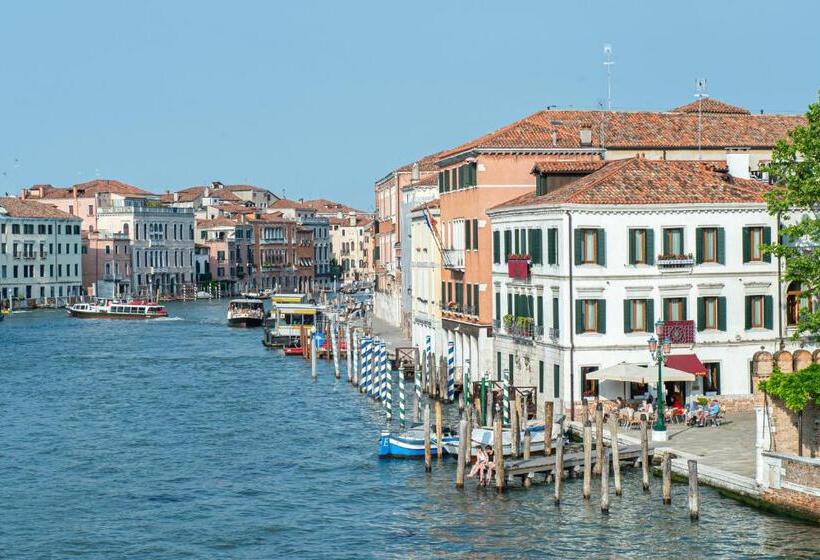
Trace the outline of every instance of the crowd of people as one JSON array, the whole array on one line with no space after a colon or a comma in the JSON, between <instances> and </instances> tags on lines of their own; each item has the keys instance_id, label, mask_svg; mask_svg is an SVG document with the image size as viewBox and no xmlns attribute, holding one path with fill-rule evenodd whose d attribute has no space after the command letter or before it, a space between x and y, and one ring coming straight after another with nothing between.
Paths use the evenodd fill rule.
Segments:
<instances>
[{"instance_id":1,"label":"crowd of people","mask_svg":"<svg viewBox=\"0 0 820 560\"><path fill-rule=\"evenodd\" d=\"M716 398L705 403L694 397L690 398L688 404L684 406L677 394L667 394L664 412L664 417L667 422L683 422L691 426L703 427L711 423L716 426L720 424L721 408ZM649 395L635 410L621 397L616 397L616 408L623 423L628 425L634 415L646 414L647 419L653 420L657 414L657 407L653 396Z\"/></svg>"}]
</instances>

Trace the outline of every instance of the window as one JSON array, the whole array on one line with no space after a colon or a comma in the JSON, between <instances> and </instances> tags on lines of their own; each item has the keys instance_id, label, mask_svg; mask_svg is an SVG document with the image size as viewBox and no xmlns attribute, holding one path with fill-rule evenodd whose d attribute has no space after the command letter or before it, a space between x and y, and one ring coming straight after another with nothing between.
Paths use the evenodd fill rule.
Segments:
<instances>
[{"instance_id":1,"label":"window","mask_svg":"<svg viewBox=\"0 0 820 560\"><path fill-rule=\"evenodd\" d=\"M555 399L560 398L560 366L557 364L553 364L553 396Z\"/></svg>"},{"instance_id":2,"label":"window","mask_svg":"<svg viewBox=\"0 0 820 560\"><path fill-rule=\"evenodd\" d=\"M814 308L813 301L802 293L802 285L795 281L790 283L787 289L786 312L787 326L797 326L799 322L801 313L801 309L806 309L810 314Z\"/></svg>"},{"instance_id":3,"label":"window","mask_svg":"<svg viewBox=\"0 0 820 560\"><path fill-rule=\"evenodd\" d=\"M598 380L590 380L586 377L591 373L600 369L596 366L583 366L581 369L582 392L583 397L597 397L599 394Z\"/></svg>"},{"instance_id":4,"label":"window","mask_svg":"<svg viewBox=\"0 0 820 560\"><path fill-rule=\"evenodd\" d=\"M501 352L497 352L496 368L496 372L497 380L501 380L502 374L502 356Z\"/></svg>"},{"instance_id":5,"label":"window","mask_svg":"<svg viewBox=\"0 0 820 560\"><path fill-rule=\"evenodd\" d=\"M771 243L771 229L767 227L756 226L754 227L743 227L743 256L744 262L771 262L771 255L763 253L763 245Z\"/></svg>"},{"instance_id":6,"label":"window","mask_svg":"<svg viewBox=\"0 0 820 560\"><path fill-rule=\"evenodd\" d=\"M718 232L717 228L703 228L701 231L701 236L700 240L701 246L701 252L702 258L697 260L700 262L707 263L715 263L719 262L718 257Z\"/></svg>"},{"instance_id":7,"label":"window","mask_svg":"<svg viewBox=\"0 0 820 560\"><path fill-rule=\"evenodd\" d=\"M587 228L575 229L574 251L575 255L574 261L576 265L591 264L605 265L605 232L601 229Z\"/></svg>"},{"instance_id":8,"label":"window","mask_svg":"<svg viewBox=\"0 0 820 560\"><path fill-rule=\"evenodd\" d=\"M544 393L544 362L539 360L539 393Z\"/></svg>"},{"instance_id":9,"label":"window","mask_svg":"<svg viewBox=\"0 0 820 560\"><path fill-rule=\"evenodd\" d=\"M664 234L664 240L663 247L665 256L678 255L684 255L683 228L667 228L663 230Z\"/></svg>"},{"instance_id":10,"label":"window","mask_svg":"<svg viewBox=\"0 0 820 560\"><path fill-rule=\"evenodd\" d=\"M605 319L604 314L605 304L605 300L589 299L587 300L580 300L576 301L578 318L577 316L576 332L580 334L594 332L605 333Z\"/></svg>"},{"instance_id":11,"label":"window","mask_svg":"<svg viewBox=\"0 0 820 560\"><path fill-rule=\"evenodd\" d=\"M479 301L479 284L473 284L473 295L474 315L478 316L480 312Z\"/></svg>"},{"instance_id":12,"label":"window","mask_svg":"<svg viewBox=\"0 0 820 560\"><path fill-rule=\"evenodd\" d=\"M698 314L697 327L699 331L708 330L715 330L726 331L726 297L703 297L698 299Z\"/></svg>"},{"instance_id":13,"label":"window","mask_svg":"<svg viewBox=\"0 0 820 560\"><path fill-rule=\"evenodd\" d=\"M12 224L11 231L12 234L19 234L20 232L20 225L18 224Z\"/></svg>"},{"instance_id":14,"label":"window","mask_svg":"<svg viewBox=\"0 0 820 560\"><path fill-rule=\"evenodd\" d=\"M652 240L653 231L645 229L631 229L629 232L629 264L635 265L638 264L652 264L653 260L651 254L654 250Z\"/></svg>"},{"instance_id":15,"label":"window","mask_svg":"<svg viewBox=\"0 0 820 560\"><path fill-rule=\"evenodd\" d=\"M514 355L509 353L508 358L508 363L509 379L510 385L514 385Z\"/></svg>"},{"instance_id":16,"label":"window","mask_svg":"<svg viewBox=\"0 0 820 560\"><path fill-rule=\"evenodd\" d=\"M500 234L501 232L497 230L493 232L493 264L500 264L501 260Z\"/></svg>"},{"instance_id":17,"label":"window","mask_svg":"<svg viewBox=\"0 0 820 560\"><path fill-rule=\"evenodd\" d=\"M94 212L94 208L92 204L88 205L88 216L93 216Z\"/></svg>"},{"instance_id":18,"label":"window","mask_svg":"<svg viewBox=\"0 0 820 560\"><path fill-rule=\"evenodd\" d=\"M529 252L533 265L539 265L543 263L542 252L542 229L529 229Z\"/></svg>"},{"instance_id":19,"label":"window","mask_svg":"<svg viewBox=\"0 0 820 560\"><path fill-rule=\"evenodd\" d=\"M548 235L547 246L548 244L547 253L547 263L551 265L557 265L558 261L557 257L558 251L557 239L558 229L556 228L551 228L547 230Z\"/></svg>"},{"instance_id":20,"label":"window","mask_svg":"<svg viewBox=\"0 0 820 560\"><path fill-rule=\"evenodd\" d=\"M513 251L512 240L512 230L504 230L504 262L507 262L509 258Z\"/></svg>"},{"instance_id":21,"label":"window","mask_svg":"<svg viewBox=\"0 0 820 560\"><path fill-rule=\"evenodd\" d=\"M773 299L771 296L757 295L746 296L746 320L745 325L746 329L772 329Z\"/></svg>"},{"instance_id":22,"label":"window","mask_svg":"<svg viewBox=\"0 0 820 560\"><path fill-rule=\"evenodd\" d=\"M686 298L668 298L664 300L664 321L682 321L686 320L687 313L686 312Z\"/></svg>"},{"instance_id":23,"label":"window","mask_svg":"<svg viewBox=\"0 0 820 560\"><path fill-rule=\"evenodd\" d=\"M552 302L552 326L555 331L559 330L560 321L559 310L559 297L553 297Z\"/></svg>"},{"instance_id":24,"label":"window","mask_svg":"<svg viewBox=\"0 0 820 560\"><path fill-rule=\"evenodd\" d=\"M720 394L720 363L716 362L706 362L704 365L706 369L706 375L703 380L703 387L704 393Z\"/></svg>"},{"instance_id":25,"label":"window","mask_svg":"<svg viewBox=\"0 0 820 560\"><path fill-rule=\"evenodd\" d=\"M478 220L473 218L472 223L473 234L472 237L473 241L472 250L479 250L478 239Z\"/></svg>"},{"instance_id":26,"label":"window","mask_svg":"<svg viewBox=\"0 0 820 560\"><path fill-rule=\"evenodd\" d=\"M467 250L472 249L472 229L470 220L463 221L464 227L464 240L465 238L464 248Z\"/></svg>"},{"instance_id":27,"label":"window","mask_svg":"<svg viewBox=\"0 0 820 560\"><path fill-rule=\"evenodd\" d=\"M624 333L641 332L649 332L651 326L653 322L653 300L643 299L630 299L624 301Z\"/></svg>"}]
</instances>

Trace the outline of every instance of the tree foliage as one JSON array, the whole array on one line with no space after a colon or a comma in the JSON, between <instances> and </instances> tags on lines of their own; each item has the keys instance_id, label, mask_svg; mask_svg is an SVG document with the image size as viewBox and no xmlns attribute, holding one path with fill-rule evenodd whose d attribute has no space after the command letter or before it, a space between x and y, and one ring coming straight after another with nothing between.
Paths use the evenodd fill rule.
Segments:
<instances>
[{"instance_id":1,"label":"tree foliage","mask_svg":"<svg viewBox=\"0 0 820 560\"><path fill-rule=\"evenodd\" d=\"M771 161L765 168L775 185L766 197L770 214L781 215L781 243L770 246L767 250L786 261L784 275L787 281L797 281L801 283L803 296L816 297L820 292L820 92L818 92L818 102L811 104L806 114L807 122L805 126L798 126L788 134L787 138L778 142L774 148ZM802 333L820 335L820 308L811 313L804 307L801 311L796 336Z\"/></svg>"},{"instance_id":2,"label":"tree foliage","mask_svg":"<svg viewBox=\"0 0 820 560\"><path fill-rule=\"evenodd\" d=\"M782 400L787 409L797 412L802 412L810 400L814 400L816 404L820 405L820 364L814 364L796 373L783 373L779 371L774 372L768 379L762 380L759 384L759 388L768 395Z\"/></svg>"}]
</instances>

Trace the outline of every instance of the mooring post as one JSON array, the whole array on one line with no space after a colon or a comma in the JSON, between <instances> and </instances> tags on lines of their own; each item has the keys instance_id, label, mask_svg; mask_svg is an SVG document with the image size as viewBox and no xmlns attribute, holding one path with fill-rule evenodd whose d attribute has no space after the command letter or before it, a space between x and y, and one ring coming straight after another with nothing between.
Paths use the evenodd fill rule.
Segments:
<instances>
[{"instance_id":1,"label":"mooring post","mask_svg":"<svg viewBox=\"0 0 820 560\"><path fill-rule=\"evenodd\" d=\"M468 426L466 418L459 421L459 439L456 478L456 488L463 488L464 484L465 469L466 463L467 442L468 436Z\"/></svg>"},{"instance_id":2,"label":"mooring post","mask_svg":"<svg viewBox=\"0 0 820 560\"><path fill-rule=\"evenodd\" d=\"M386 410L388 427L390 426L393 418L393 402L392 397L393 371L385 359L385 398L384 405Z\"/></svg>"},{"instance_id":3,"label":"mooring post","mask_svg":"<svg viewBox=\"0 0 820 560\"><path fill-rule=\"evenodd\" d=\"M609 513L609 452L604 451L602 460L601 473L601 509L602 513Z\"/></svg>"},{"instance_id":4,"label":"mooring post","mask_svg":"<svg viewBox=\"0 0 820 560\"><path fill-rule=\"evenodd\" d=\"M333 357L335 378L340 380L339 349L337 327L335 316L332 317L330 326L331 342L332 353Z\"/></svg>"},{"instance_id":5,"label":"mooring post","mask_svg":"<svg viewBox=\"0 0 820 560\"><path fill-rule=\"evenodd\" d=\"M594 468L594 472L596 475L600 475L602 471L604 445L603 438L603 406L601 402L596 403L595 416L595 427L596 449L596 462Z\"/></svg>"},{"instance_id":6,"label":"mooring post","mask_svg":"<svg viewBox=\"0 0 820 560\"><path fill-rule=\"evenodd\" d=\"M699 501L698 478L698 469L696 460L688 460L688 502L690 519L694 521L699 519Z\"/></svg>"},{"instance_id":7,"label":"mooring post","mask_svg":"<svg viewBox=\"0 0 820 560\"><path fill-rule=\"evenodd\" d=\"M354 329L352 336L352 346L351 350L353 359L352 366L353 371L351 380L355 388L358 387L358 379L360 363L360 350L358 332L359 331Z\"/></svg>"},{"instance_id":8,"label":"mooring post","mask_svg":"<svg viewBox=\"0 0 820 560\"><path fill-rule=\"evenodd\" d=\"M546 456L552 455L552 443L553 439L552 437L554 417L554 404L552 400L546 399L544 403L544 419L545 423L544 434L544 451Z\"/></svg>"},{"instance_id":9,"label":"mooring post","mask_svg":"<svg viewBox=\"0 0 820 560\"><path fill-rule=\"evenodd\" d=\"M455 396L455 341L449 341L448 344L447 369L447 402L454 402Z\"/></svg>"},{"instance_id":10,"label":"mooring post","mask_svg":"<svg viewBox=\"0 0 820 560\"><path fill-rule=\"evenodd\" d=\"M430 472L432 467L431 454L431 419L430 406L429 403L425 406L423 415L424 437L424 453L425 471Z\"/></svg>"},{"instance_id":11,"label":"mooring post","mask_svg":"<svg viewBox=\"0 0 820 560\"><path fill-rule=\"evenodd\" d=\"M503 421L504 425L509 425L510 419L510 373L509 369L505 369L503 373L503 382L502 389L503 393L502 397L503 401Z\"/></svg>"},{"instance_id":12,"label":"mooring post","mask_svg":"<svg viewBox=\"0 0 820 560\"><path fill-rule=\"evenodd\" d=\"M610 445L612 454L612 461L614 481L615 491L616 496L622 496L622 488L620 466L618 430L618 418L614 414L610 416L610 437L611 441Z\"/></svg>"},{"instance_id":13,"label":"mooring post","mask_svg":"<svg viewBox=\"0 0 820 560\"><path fill-rule=\"evenodd\" d=\"M348 382L352 384L353 374L353 351L352 328L348 323L345 328L345 341L346 349L345 354L347 370L347 374Z\"/></svg>"},{"instance_id":14,"label":"mooring post","mask_svg":"<svg viewBox=\"0 0 820 560\"><path fill-rule=\"evenodd\" d=\"M519 431L517 410L517 406L511 406L510 415L510 432L511 454L513 458L517 458L519 455Z\"/></svg>"},{"instance_id":15,"label":"mooring post","mask_svg":"<svg viewBox=\"0 0 820 560\"><path fill-rule=\"evenodd\" d=\"M399 419L400 427L403 431L405 427L405 404L406 406L405 397L405 366L403 361L399 368L399 378L398 382L399 394Z\"/></svg>"},{"instance_id":16,"label":"mooring post","mask_svg":"<svg viewBox=\"0 0 820 560\"><path fill-rule=\"evenodd\" d=\"M506 479L504 465L503 442L503 429L500 411L496 410L493 434L493 441L494 459L496 470L496 488L498 492L503 492L505 487Z\"/></svg>"},{"instance_id":17,"label":"mooring post","mask_svg":"<svg viewBox=\"0 0 820 560\"><path fill-rule=\"evenodd\" d=\"M437 456L438 460L442 460L443 451L442 447L443 431L442 405L440 399L435 402L435 420L436 434Z\"/></svg>"},{"instance_id":18,"label":"mooring post","mask_svg":"<svg viewBox=\"0 0 820 560\"><path fill-rule=\"evenodd\" d=\"M317 375L317 356L318 352L317 347L316 333L310 335L311 355L310 357L311 361L311 374L313 379L316 379Z\"/></svg>"},{"instance_id":19,"label":"mooring post","mask_svg":"<svg viewBox=\"0 0 820 560\"><path fill-rule=\"evenodd\" d=\"M590 499L591 491L592 459L592 429L590 421L588 420L584 423L583 436L583 450L584 454L583 477L583 498L586 500Z\"/></svg>"},{"instance_id":20,"label":"mooring post","mask_svg":"<svg viewBox=\"0 0 820 560\"><path fill-rule=\"evenodd\" d=\"M640 431L641 433L641 454L642 476L642 486L644 491L649 491L649 461L648 440L646 415L641 415Z\"/></svg>"},{"instance_id":21,"label":"mooring post","mask_svg":"<svg viewBox=\"0 0 820 560\"><path fill-rule=\"evenodd\" d=\"M556 453L556 463L553 471L555 484L555 489L554 499L556 505L560 504L564 469L564 448L563 427L563 423L559 421L559 434L555 441Z\"/></svg>"},{"instance_id":22,"label":"mooring post","mask_svg":"<svg viewBox=\"0 0 820 560\"><path fill-rule=\"evenodd\" d=\"M415 409L417 422L421 422L422 412L422 371L417 365L414 369L414 389L416 400Z\"/></svg>"},{"instance_id":23,"label":"mooring post","mask_svg":"<svg viewBox=\"0 0 820 560\"><path fill-rule=\"evenodd\" d=\"M531 441L532 437L529 429L525 428L524 434L523 447L523 459L526 460L530 459L531 449ZM524 487L530 487L532 479L531 475L527 474L524 479Z\"/></svg>"},{"instance_id":24,"label":"mooring post","mask_svg":"<svg viewBox=\"0 0 820 560\"><path fill-rule=\"evenodd\" d=\"M664 453L662 461L662 499L664 504L671 504L672 483L671 468L671 453Z\"/></svg>"}]
</instances>

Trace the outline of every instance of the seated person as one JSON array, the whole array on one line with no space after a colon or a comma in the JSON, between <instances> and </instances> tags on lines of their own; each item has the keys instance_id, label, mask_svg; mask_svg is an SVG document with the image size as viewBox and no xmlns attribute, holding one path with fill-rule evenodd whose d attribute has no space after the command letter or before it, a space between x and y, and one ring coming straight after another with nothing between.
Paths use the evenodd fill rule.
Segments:
<instances>
[{"instance_id":1,"label":"seated person","mask_svg":"<svg viewBox=\"0 0 820 560\"><path fill-rule=\"evenodd\" d=\"M483 480L483 473L486 466L487 460L487 456L483 448L479 446L477 450L475 462L467 478L474 478L478 474L481 482Z\"/></svg>"},{"instance_id":2,"label":"seated person","mask_svg":"<svg viewBox=\"0 0 820 560\"><path fill-rule=\"evenodd\" d=\"M487 446L486 449L486 453L487 457L485 470L483 471L484 477L480 482L486 486L491 482L495 469L495 464L494 453L491 447Z\"/></svg>"},{"instance_id":3,"label":"seated person","mask_svg":"<svg viewBox=\"0 0 820 560\"><path fill-rule=\"evenodd\" d=\"M710 417L716 417L719 415L720 411L720 407L718 401L715 399L713 399L710 404L708 408L708 413Z\"/></svg>"}]
</instances>

